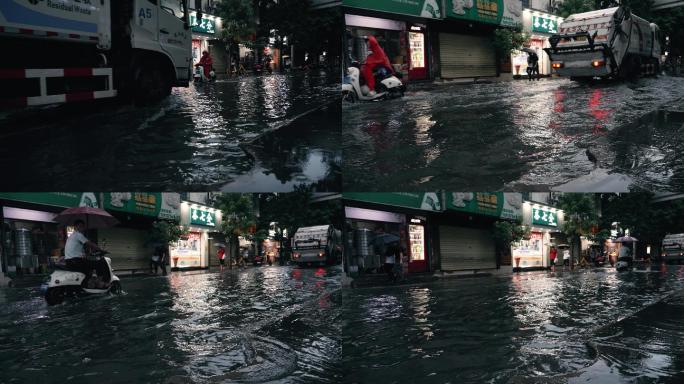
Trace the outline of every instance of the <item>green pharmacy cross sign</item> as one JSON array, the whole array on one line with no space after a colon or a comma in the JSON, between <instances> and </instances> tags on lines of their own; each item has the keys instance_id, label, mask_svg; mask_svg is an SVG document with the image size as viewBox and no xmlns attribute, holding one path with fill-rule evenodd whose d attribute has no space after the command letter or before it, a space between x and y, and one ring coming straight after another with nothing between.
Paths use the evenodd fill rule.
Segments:
<instances>
[{"instance_id":1,"label":"green pharmacy cross sign","mask_svg":"<svg viewBox=\"0 0 684 384\"><path fill-rule=\"evenodd\" d=\"M558 33L558 21L556 20L541 16L533 16L532 31L535 32L549 33L552 34Z\"/></svg>"},{"instance_id":2,"label":"green pharmacy cross sign","mask_svg":"<svg viewBox=\"0 0 684 384\"><path fill-rule=\"evenodd\" d=\"M557 212L548 211L548 210L540 208L532 208L532 225L540 225L556 227L558 226L558 219Z\"/></svg>"},{"instance_id":3,"label":"green pharmacy cross sign","mask_svg":"<svg viewBox=\"0 0 684 384\"><path fill-rule=\"evenodd\" d=\"M203 33L208 34L216 34L215 22L214 20L203 18L198 21L195 14L190 14L190 23L193 32Z\"/></svg>"},{"instance_id":4,"label":"green pharmacy cross sign","mask_svg":"<svg viewBox=\"0 0 684 384\"><path fill-rule=\"evenodd\" d=\"M190 219L191 224L201 225L214 227L216 224L215 213L199 208L191 208L191 221Z\"/></svg>"}]
</instances>

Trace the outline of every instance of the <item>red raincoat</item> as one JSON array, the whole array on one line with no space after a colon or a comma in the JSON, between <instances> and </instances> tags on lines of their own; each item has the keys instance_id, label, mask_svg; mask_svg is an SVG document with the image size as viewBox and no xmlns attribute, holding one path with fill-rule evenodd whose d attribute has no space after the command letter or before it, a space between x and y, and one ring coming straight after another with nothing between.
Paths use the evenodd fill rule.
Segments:
<instances>
[{"instance_id":1,"label":"red raincoat","mask_svg":"<svg viewBox=\"0 0 684 384\"><path fill-rule=\"evenodd\" d=\"M199 65L203 66L204 73L205 77L209 78L210 74L211 68L213 65L213 61L211 57L208 52L205 52L202 56L198 64Z\"/></svg>"},{"instance_id":2,"label":"red raincoat","mask_svg":"<svg viewBox=\"0 0 684 384\"><path fill-rule=\"evenodd\" d=\"M367 85L371 91L375 91L375 79L373 75L373 69L379 65L386 67L393 73L394 73L393 67L383 49L382 49L374 36L369 36L368 39L369 47L372 53L367 58L361 69L363 75Z\"/></svg>"}]
</instances>

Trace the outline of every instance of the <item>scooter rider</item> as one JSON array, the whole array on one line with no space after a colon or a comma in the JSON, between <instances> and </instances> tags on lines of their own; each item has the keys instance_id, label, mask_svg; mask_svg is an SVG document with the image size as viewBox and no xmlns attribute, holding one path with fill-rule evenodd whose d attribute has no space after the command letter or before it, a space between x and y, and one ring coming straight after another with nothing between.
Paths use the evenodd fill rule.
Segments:
<instances>
[{"instance_id":1,"label":"scooter rider","mask_svg":"<svg viewBox=\"0 0 684 384\"><path fill-rule=\"evenodd\" d=\"M92 269L91 263L87 260L84 247L87 246L97 251L102 251L102 249L92 242L87 239L83 233L86 229L85 221L77 220L74 224L76 229L68 238L65 245L65 259L67 267L71 270L80 272L85 274L85 278L82 282L83 286L87 286L87 282L90 276Z\"/></svg>"},{"instance_id":2,"label":"scooter rider","mask_svg":"<svg viewBox=\"0 0 684 384\"><path fill-rule=\"evenodd\" d=\"M209 54L207 50L203 51L202 56L199 61L197 65L201 65L203 67L204 75L205 79L210 79L210 75L211 69L213 65L213 60Z\"/></svg>"},{"instance_id":3,"label":"scooter rider","mask_svg":"<svg viewBox=\"0 0 684 384\"><path fill-rule=\"evenodd\" d=\"M383 49L382 49L374 36L368 36L364 38L367 40L370 49L372 53L368 55L361 69L362 74L370 91L369 95L375 95L375 79L373 73L376 67L380 66L389 70L391 74L395 74L393 68L388 58Z\"/></svg>"}]
</instances>

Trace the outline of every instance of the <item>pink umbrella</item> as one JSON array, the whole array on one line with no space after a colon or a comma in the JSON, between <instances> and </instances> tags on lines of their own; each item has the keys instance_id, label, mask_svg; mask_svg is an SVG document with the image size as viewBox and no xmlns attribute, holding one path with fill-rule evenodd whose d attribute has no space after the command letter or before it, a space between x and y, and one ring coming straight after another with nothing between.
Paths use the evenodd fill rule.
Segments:
<instances>
[{"instance_id":1,"label":"pink umbrella","mask_svg":"<svg viewBox=\"0 0 684 384\"><path fill-rule=\"evenodd\" d=\"M111 227L119 223L119 221L107 212L101 209L89 207L76 207L72 208L68 208L55 217L55 221L65 226L72 226L76 221L80 220L86 223L86 228L90 229L105 228Z\"/></svg>"}]
</instances>

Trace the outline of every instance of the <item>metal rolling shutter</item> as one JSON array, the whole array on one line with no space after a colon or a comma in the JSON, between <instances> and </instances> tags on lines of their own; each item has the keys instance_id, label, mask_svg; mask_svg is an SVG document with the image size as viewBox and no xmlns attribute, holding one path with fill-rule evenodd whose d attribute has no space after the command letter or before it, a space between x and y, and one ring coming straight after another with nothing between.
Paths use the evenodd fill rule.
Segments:
<instances>
[{"instance_id":1,"label":"metal rolling shutter","mask_svg":"<svg viewBox=\"0 0 684 384\"><path fill-rule=\"evenodd\" d=\"M488 269L496 268L496 258L494 241L487 230L458 227L440 226L439 229L440 241L441 269L446 271L453 270Z\"/></svg>"},{"instance_id":2,"label":"metal rolling shutter","mask_svg":"<svg viewBox=\"0 0 684 384\"><path fill-rule=\"evenodd\" d=\"M110 254L108 256L112 258L113 269L142 269L149 268L152 250L145 246L146 236L146 231L127 228L109 228L98 230L98 242L101 247L106 240L106 249Z\"/></svg>"},{"instance_id":3,"label":"metal rolling shutter","mask_svg":"<svg viewBox=\"0 0 684 384\"><path fill-rule=\"evenodd\" d=\"M446 78L479 77L492 77L497 75L495 50L489 37L476 36L442 33L439 34L440 46L440 57L441 77Z\"/></svg>"}]
</instances>

